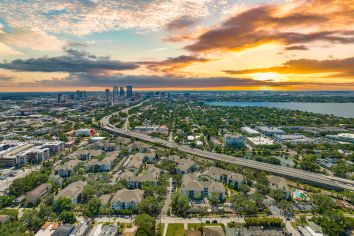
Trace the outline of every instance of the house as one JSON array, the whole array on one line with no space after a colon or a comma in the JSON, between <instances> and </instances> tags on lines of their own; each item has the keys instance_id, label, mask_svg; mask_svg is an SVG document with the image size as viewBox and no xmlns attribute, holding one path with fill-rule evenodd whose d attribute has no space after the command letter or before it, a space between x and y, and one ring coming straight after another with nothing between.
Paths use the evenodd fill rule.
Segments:
<instances>
[{"instance_id":1,"label":"house","mask_svg":"<svg viewBox=\"0 0 354 236\"><path fill-rule=\"evenodd\" d=\"M96 149L102 150L106 152L110 152L115 151L119 149L119 147L117 143L107 142L98 142L100 143L95 143L94 146Z\"/></svg>"},{"instance_id":2,"label":"house","mask_svg":"<svg viewBox=\"0 0 354 236\"><path fill-rule=\"evenodd\" d=\"M113 225L108 225L100 223L101 224L96 224L92 229L88 235L89 236L117 236L119 235L119 231L117 227Z\"/></svg>"},{"instance_id":3,"label":"house","mask_svg":"<svg viewBox=\"0 0 354 236\"><path fill-rule=\"evenodd\" d=\"M52 235L53 236L69 236L70 234L74 229L74 225L70 224L64 224L62 225L58 228L56 229Z\"/></svg>"},{"instance_id":4,"label":"house","mask_svg":"<svg viewBox=\"0 0 354 236\"><path fill-rule=\"evenodd\" d=\"M173 161L177 164L176 169L176 173L179 174L185 174L193 172L197 169L197 164L193 161L187 158L180 158L180 157L176 155L172 155L168 157L170 158L169 159Z\"/></svg>"},{"instance_id":5,"label":"house","mask_svg":"<svg viewBox=\"0 0 354 236\"><path fill-rule=\"evenodd\" d=\"M156 152L154 151L150 151L152 152L142 154L144 155L144 157L143 161L147 163L152 163L156 161Z\"/></svg>"},{"instance_id":6,"label":"house","mask_svg":"<svg viewBox=\"0 0 354 236\"><path fill-rule=\"evenodd\" d=\"M111 200L111 206L113 210L131 209L137 207L137 206L142 200L143 199L144 191L139 189L130 190L128 189L121 189L123 190L118 190Z\"/></svg>"},{"instance_id":7,"label":"house","mask_svg":"<svg viewBox=\"0 0 354 236\"><path fill-rule=\"evenodd\" d=\"M226 184L231 187L234 188L238 188L241 186L245 179L243 175L216 167L211 167L201 175L202 179L203 177L210 181L210 180L220 182Z\"/></svg>"},{"instance_id":8,"label":"house","mask_svg":"<svg viewBox=\"0 0 354 236\"><path fill-rule=\"evenodd\" d=\"M101 202L101 204L105 206L106 204L107 206L108 202L109 204L112 198L112 195L110 194L105 194L99 197L99 198Z\"/></svg>"},{"instance_id":9,"label":"house","mask_svg":"<svg viewBox=\"0 0 354 236\"><path fill-rule=\"evenodd\" d=\"M127 181L127 186L129 189L133 189L140 188L147 182L153 182L151 183L155 186L157 186L160 173L161 172L150 172L146 173L142 173L136 176L134 175L130 176L126 175L125 177L126 183Z\"/></svg>"},{"instance_id":10,"label":"house","mask_svg":"<svg viewBox=\"0 0 354 236\"><path fill-rule=\"evenodd\" d=\"M131 143L131 140L128 138L122 137L118 137L114 140L118 142L118 144L127 145Z\"/></svg>"},{"instance_id":11,"label":"house","mask_svg":"<svg viewBox=\"0 0 354 236\"><path fill-rule=\"evenodd\" d=\"M36 236L49 236L53 235L54 232L60 227L60 223L54 222L47 222L43 224L43 225L40 229L35 235Z\"/></svg>"},{"instance_id":12,"label":"house","mask_svg":"<svg viewBox=\"0 0 354 236\"><path fill-rule=\"evenodd\" d=\"M69 159L77 159L75 158L82 160L90 160L94 157L98 157L102 155L103 153L103 151L101 150L77 150L69 155Z\"/></svg>"},{"instance_id":13,"label":"house","mask_svg":"<svg viewBox=\"0 0 354 236\"><path fill-rule=\"evenodd\" d=\"M51 174L50 176L50 180L51 180L61 188L63 184L64 178L60 177L62 176L56 175Z\"/></svg>"},{"instance_id":14,"label":"house","mask_svg":"<svg viewBox=\"0 0 354 236\"><path fill-rule=\"evenodd\" d=\"M119 235L119 231L117 227L113 225L104 225L102 228L100 233L99 236L117 236Z\"/></svg>"},{"instance_id":15,"label":"house","mask_svg":"<svg viewBox=\"0 0 354 236\"><path fill-rule=\"evenodd\" d=\"M88 221L84 221L80 223L79 223L75 228L70 234L70 236L86 236L88 233L90 229L90 226Z\"/></svg>"},{"instance_id":16,"label":"house","mask_svg":"<svg viewBox=\"0 0 354 236\"><path fill-rule=\"evenodd\" d=\"M141 188L144 184L144 183L149 182L153 182L151 183L155 186L157 186L158 178L158 176L156 176L149 174L139 174L138 176L134 176L127 180L127 185L129 189Z\"/></svg>"},{"instance_id":17,"label":"house","mask_svg":"<svg viewBox=\"0 0 354 236\"><path fill-rule=\"evenodd\" d=\"M114 162L119 155L119 152L113 152L108 156L103 159L104 160L93 159L89 161L86 165L86 170L87 172L91 171L95 172L104 171L109 171L112 169Z\"/></svg>"},{"instance_id":18,"label":"house","mask_svg":"<svg viewBox=\"0 0 354 236\"><path fill-rule=\"evenodd\" d=\"M68 185L68 186L59 192L56 196L54 200L56 200L63 197L71 199L72 203L75 204L79 203L81 200L82 192L87 183L83 181L78 181Z\"/></svg>"},{"instance_id":19,"label":"house","mask_svg":"<svg viewBox=\"0 0 354 236\"><path fill-rule=\"evenodd\" d=\"M269 182L272 189L278 189L284 191L286 194L286 199L289 199L290 197L290 189L285 178L272 175L268 175L270 176L267 176Z\"/></svg>"},{"instance_id":20,"label":"house","mask_svg":"<svg viewBox=\"0 0 354 236\"><path fill-rule=\"evenodd\" d=\"M223 228L220 226L204 226L203 229L203 236L225 236L225 234Z\"/></svg>"},{"instance_id":21,"label":"house","mask_svg":"<svg viewBox=\"0 0 354 236\"><path fill-rule=\"evenodd\" d=\"M38 186L34 189L33 190L26 193L26 200L29 204L30 203L34 204L38 202L40 198L47 194L52 188L52 185L48 183L44 183Z\"/></svg>"},{"instance_id":22,"label":"house","mask_svg":"<svg viewBox=\"0 0 354 236\"><path fill-rule=\"evenodd\" d=\"M57 174L62 177L68 177L72 175L78 168L81 163L81 161L79 160L71 160L67 162L66 162L63 164L59 166L58 166L54 169Z\"/></svg>"},{"instance_id":23,"label":"house","mask_svg":"<svg viewBox=\"0 0 354 236\"><path fill-rule=\"evenodd\" d=\"M213 196L213 192L217 194L220 201L223 201L225 198L225 188L223 184L219 182L209 181L198 181L196 176L188 174L182 176L182 193L190 199L192 200L195 199L211 198Z\"/></svg>"},{"instance_id":24,"label":"house","mask_svg":"<svg viewBox=\"0 0 354 236\"><path fill-rule=\"evenodd\" d=\"M129 154L130 153L134 151L137 151L142 153L147 151L151 146L149 145L139 141L136 141L132 143L127 146Z\"/></svg>"},{"instance_id":25,"label":"house","mask_svg":"<svg viewBox=\"0 0 354 236\"><path fill-rule=\"evenodd\" d=\"M143 164L144 158L144 154L140 153L138 153L129 157L129 161L125 169L126 171L130 171L137 174L140 170Z\"/></svg>"}]
</instances>

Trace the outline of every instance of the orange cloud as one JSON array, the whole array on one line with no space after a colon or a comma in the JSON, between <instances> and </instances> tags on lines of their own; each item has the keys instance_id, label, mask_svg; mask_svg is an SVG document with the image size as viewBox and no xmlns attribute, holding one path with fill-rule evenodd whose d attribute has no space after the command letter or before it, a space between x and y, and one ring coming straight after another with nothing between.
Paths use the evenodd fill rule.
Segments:
<instances>
[{"instance_id":1,"label":"orange cloud","mask_svg":"<svg viewBox=\"0 0 354 236\"><path fill-rule=\"evenodd\" d=\"M238 51L273 42L288 46L295 46L296 44L311 43L320 41L330 43L334 43L349 44L354 43L354 38L352 32L354 28L354 21L352 13L354 9L354 0L341 1L329 0L325 1L315 0L310 3L307 1L295 4L265 5L249 9L232 17L225 21L218 27L210 30L200 35L195 43L185 47L188 51L197 52L220 51Z\"/></svg>"},{"instance_id":2,"label":"orange cloud","mask_svg":"<svg viewBox=\"0 0 354 236\"><path fill-rule=\"evenodd\" d=\"M302 59L294 60L290 60L284 63L280 66L277 66L265 68L260 68L241 70L229 70L223 71L229 74L233 74L238 75L244 74L261 73L272 72L280 74L310 74L331 73L335 76L342 77L354 78L354 57L350 57L352 58L338 59L320 60Z\"/></svg>"}]
</instances>

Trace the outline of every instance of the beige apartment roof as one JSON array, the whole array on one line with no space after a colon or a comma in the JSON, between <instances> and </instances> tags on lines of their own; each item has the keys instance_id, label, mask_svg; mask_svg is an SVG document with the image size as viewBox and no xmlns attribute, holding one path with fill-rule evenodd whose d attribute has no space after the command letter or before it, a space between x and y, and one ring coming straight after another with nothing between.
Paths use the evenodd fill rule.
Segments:
<instances>
[{"instance_id":1,"label":"beige apartment roof","mask_svg":"<svg viewBox=\"0 0 354 236\"><path fill-rule=\"evenodd\" d=\"M142 198L143 200L144 191L139 189L132 190L126 189L121 189L123 190L118 190L112 199L112 202L129 202L133 200L137 202L141 202Z\"/></svg>"}]
</instances>

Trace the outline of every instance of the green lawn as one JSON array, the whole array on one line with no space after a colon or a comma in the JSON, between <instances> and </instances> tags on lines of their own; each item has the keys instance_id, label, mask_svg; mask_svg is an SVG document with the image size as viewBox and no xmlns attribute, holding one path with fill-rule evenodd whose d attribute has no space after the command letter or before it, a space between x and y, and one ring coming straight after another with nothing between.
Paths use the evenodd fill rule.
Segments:
<instances>
[{"instance_id":1,"label":"green lawn","mask_svg":"<svg viewBox=\"0 0 354 236\"><path fill-rule=\"evenodd\" d=\"M167 232L167 236L184 236L185 234L184 229L184 225L182 224L168 224Z\"/></svg>"}]
</instances>

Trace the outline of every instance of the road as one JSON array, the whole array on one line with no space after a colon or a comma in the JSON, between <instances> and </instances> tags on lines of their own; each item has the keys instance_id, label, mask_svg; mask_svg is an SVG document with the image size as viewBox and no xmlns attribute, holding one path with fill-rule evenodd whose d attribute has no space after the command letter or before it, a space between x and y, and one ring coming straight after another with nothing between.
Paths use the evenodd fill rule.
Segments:
<instances>
[{"instance_id":1,"label":"road","mask_svg":"<svg viewBox=\"0 0 354 236\"><path fill-rule=\"evenodd\" d=\"M266 163L259 162L222 154L214 153L193 148L183 145L181 145L161 139L143 134L127 130L114 127L109 123L110 115L105 117L100 120L101 128L111 133L134 138L169 148L176 149L180 151L214 161L221 161L246 167L260 170L284 177L299 180L314 185L336 190L347 190L354 191L354 181L325 175L321 174L313 173L301 170L283 166L278 166ZM135 106L143 104L141 103Z\"/></svg>"},{"instance_id":2,"label":"road","mask_svg":"<svg viewBox=\"0 0 354 236\"><path fill-rule=\"evenodd\" d=\"M163 217L167 216L168 212L170 208L171 201L172 189L172 177L167 181L169 181L169 185L167 189L167 192L165 201L161 211L161 216Z\"/></svg>"}]
</instances>

